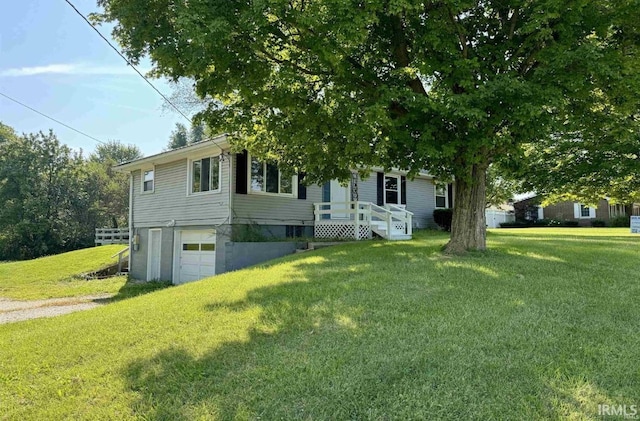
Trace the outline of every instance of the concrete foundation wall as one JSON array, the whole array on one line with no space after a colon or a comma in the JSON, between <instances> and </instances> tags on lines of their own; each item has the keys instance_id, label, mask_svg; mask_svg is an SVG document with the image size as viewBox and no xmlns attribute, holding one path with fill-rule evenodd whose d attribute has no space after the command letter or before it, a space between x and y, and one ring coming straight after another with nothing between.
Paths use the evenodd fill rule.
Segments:
<instances>
[{"instance_id":1,"label":"concrete foundation wall","mask_svg":"<svg viewBox=\"0 0 640 421\"><path fill-rule=\"evenodd\" d=\"M179 246L175 241L181 230L216 230L216 262L215 273L219 274L253 265L293 253L298 247L302 247L303 243L293 242L231 242L231 226L227 225L220 226L197 226L155 227L162 230L161 253L161 280L173 281L175 257L180 253ZM154 228L139 228L134 231L139 237L138 250L130 251L130 276L135 279L147 280L147 267L149 248L149 230ZM284 238L286 226L272 226L269 234Z\"/></svg>"},{"instance_id":2,"label":"concrete foundation wall","mask_svg":"<svg viewBox=\"0 0 640 421\"><path fill-rule=\"evenodd\" d=\"M246 267L265 262L269 260L288 255L293 253L301 244L294 242L229 242L225 244L226 253L225 270L229 271L241 269Z\"/></svg>"}]
</instances>

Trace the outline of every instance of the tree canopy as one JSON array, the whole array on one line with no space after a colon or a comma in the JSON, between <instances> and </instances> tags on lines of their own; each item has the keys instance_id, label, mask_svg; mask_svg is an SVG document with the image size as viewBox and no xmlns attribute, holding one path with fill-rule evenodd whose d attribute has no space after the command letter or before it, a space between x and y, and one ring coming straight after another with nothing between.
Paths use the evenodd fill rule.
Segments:
<instances>
[{"instance_id":1,"label":"tree canopy","mask_svg":"<svg viewBox=\"0 0 640 421\"><path fill-rule=\"evenodd\" d=\"M93 19L115 23L113 34L133 61L149 55L156 73L177 80L184 77L193 78L198 95L211 99L202 116L211 128L235 134L235 145L305 172L310 183L337 177L346 178L350 169L375 166L404 168L412 175L424 168L441 179L455 179L455 205L449 252L485 248L485 173L491 163L514 168L526 160L525 146L549 141L554 136L577 135L587 139L598 139L599 134L637 106L638 78L637 53L640 18L636 1L544 0L345 1L341 0L290 1L180 0L97 0L104 10Z\"/></svg>"},{"instance_id":2,"label":"tree canopy","mask_svg":"<svg viewBox=\"0 0 640 421\"><path fill-rule=\"evenodd\" d=\"M53 132L17 135L13 129L0 123L0 260L33 258L94 245L95 227L116 227L128 224L129 178L127 174L113 172L111 168L115 163L141 157L140 149L114 141L97 147L95 153L86 158L61 143Z\"/></svg>"}]
</instances>

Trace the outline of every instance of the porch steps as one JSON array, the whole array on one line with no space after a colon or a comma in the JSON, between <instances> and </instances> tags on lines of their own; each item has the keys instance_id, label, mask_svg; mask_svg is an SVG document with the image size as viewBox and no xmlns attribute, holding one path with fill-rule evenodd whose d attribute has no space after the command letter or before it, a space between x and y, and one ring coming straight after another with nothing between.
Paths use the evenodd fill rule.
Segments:
<instances>
[{"instance_id":1,"label":"porch steps","mask_svg":"<svg viewBox=\"0 0 640 421\"><path fill-rule=\"evenodd\" d=\"M385 221L371 221L371 225L372 231L381 237L390 240L394 241L401 240L408 240L412 239L412 236L404 233L400 230L392 229L390 235L387 234L386 223Z\"/></svg>"}]
</instances>

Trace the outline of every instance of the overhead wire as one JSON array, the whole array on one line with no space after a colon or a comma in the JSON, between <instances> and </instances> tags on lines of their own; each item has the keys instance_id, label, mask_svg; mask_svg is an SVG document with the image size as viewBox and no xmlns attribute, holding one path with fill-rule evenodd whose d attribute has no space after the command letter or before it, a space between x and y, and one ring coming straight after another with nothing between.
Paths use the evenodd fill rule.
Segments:
<instances>
[{"instance_id":1,"label":"overhead wire","mask_svg":"<svg viewBox=\"0 0 640 421\"><path fill-rule=\"evenodd\" d=\"M9 100L22 106L40 115L61 125L82 135L97 142L102 144L106 144L106 143L94 137L71 126L36 109L24 103L1 92L0 91L0 96L2 96Z\"/></svg>"},{"instance_id":2,"label":"overhead wire","mask_svg":"<svg viewBox=\"0 0 640 421\"><path fill-rule=\"evenodd\" d=\"M166 103L167 103L183 117L193 125L193 120L183 112L165 95L140 72L127 57L122 54L120 50L113 45L89 20L86 16L85 17L70 0L65 0L66 3L107 43L134 71L152 88L163 98ZM222 151L223 150L218 143L214 141L213 143ZM212 137L206 140L213 140Z\"/></svg>"},{"instance_id":3,"label":"overhead wire","mask_svg":"<svg viewBox=\"0 0 640 421\"><path fill-rule=\"evenodd\" d=\"M184 113L165 95L142 74L133 64L130 60L121 53L119 49L114 46L78 9L70 0L65 0L66 3L93 29L134 71L153 89L175 110L183 117L191 123L193 123L192 119Z\"/></svg>"}]
</instances>

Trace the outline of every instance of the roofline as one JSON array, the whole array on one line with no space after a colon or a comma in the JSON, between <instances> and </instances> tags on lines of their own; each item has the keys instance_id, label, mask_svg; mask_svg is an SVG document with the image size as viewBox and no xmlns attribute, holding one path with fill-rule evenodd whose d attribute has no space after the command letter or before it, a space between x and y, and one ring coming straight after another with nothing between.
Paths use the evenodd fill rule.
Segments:
<instances>
[{"instance_id":1,"label":"roofline","mask_svg":"<svg viewBox=\"0 0 640 421\"><path fill-rule=\"evenodd\" d=\"M221 152L230 148L230 144L227 139L227 134L220 134L210 139L194 144L163 152L120 164L113 167L114 171L124 172L143 168L145 166L168 163L184 158L195 152L213 147L218 148Z\"/></svg>"}]
</instances>

